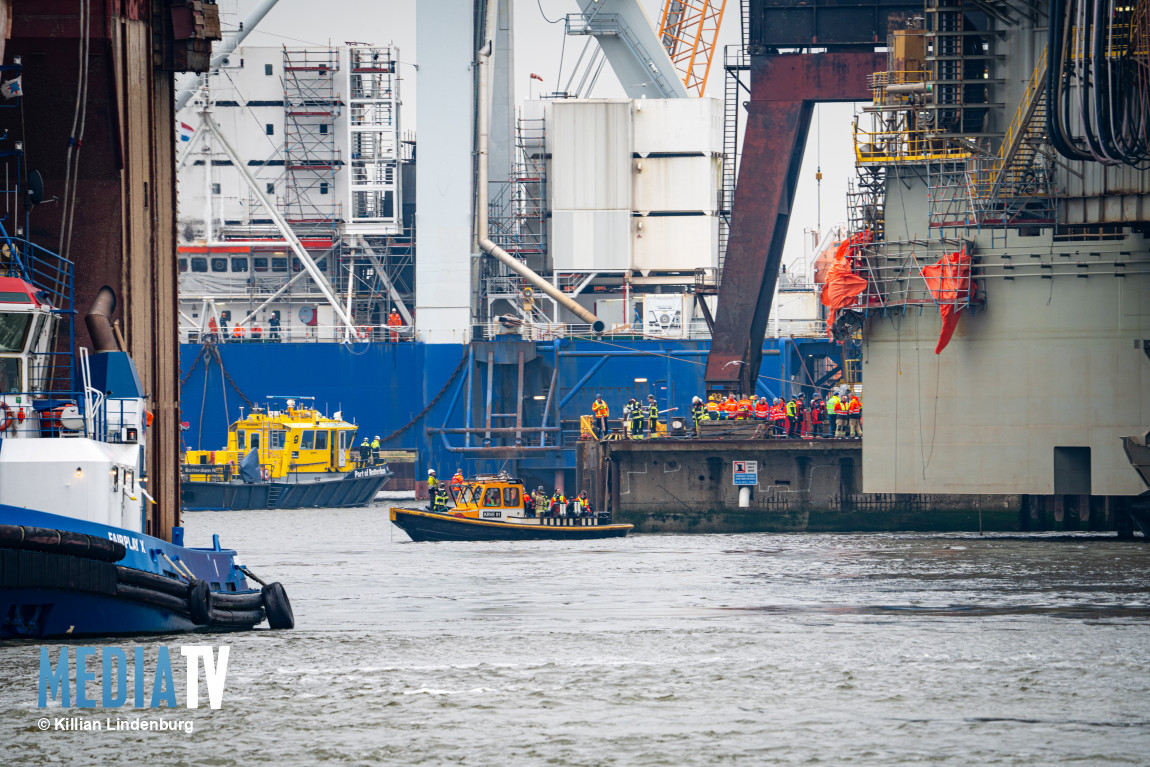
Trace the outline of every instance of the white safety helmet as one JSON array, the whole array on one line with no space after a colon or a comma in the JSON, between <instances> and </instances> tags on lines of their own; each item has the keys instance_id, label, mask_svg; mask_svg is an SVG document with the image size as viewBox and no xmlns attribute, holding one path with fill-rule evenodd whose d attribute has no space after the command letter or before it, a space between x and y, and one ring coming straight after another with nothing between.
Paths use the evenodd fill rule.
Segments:
<instances>
[{"instance_id":1,"label":"white safety helmet","mask_svg":"<svg viewBox=\"0 0 1150 767\"><path fill-rule=\"evenodd\" d=\"M436 474L435 470L433 469L429 469L428 471L428 475L431 476L435 476Z\"/></svg>"}]
</instances>

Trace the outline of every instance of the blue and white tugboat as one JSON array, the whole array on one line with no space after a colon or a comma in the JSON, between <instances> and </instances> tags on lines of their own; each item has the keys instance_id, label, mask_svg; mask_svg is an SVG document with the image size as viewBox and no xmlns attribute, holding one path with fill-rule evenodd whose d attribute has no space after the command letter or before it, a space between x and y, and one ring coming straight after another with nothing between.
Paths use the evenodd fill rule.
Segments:
<instances>
[{"instance_id":1,"label":"blue and white tugboat","mask_svg":"<svg viewBox=\"0 0 1150 767\"><path fill-rule=\"evenodd\" d=\"M95 349L74 354L72 268L69 262L26 241L8 236L0 225L0 638L166 633L203 629L222 630L251 629L266 620L272 629L293 628L295 617L280 583L265 584L238 564L235 552L221 547L216 535L211 549L183 547L181 527L172 528L173 543L145 533L145 504L152 502L146 490L145 454L150 413L133 361L118 345L109 318L116 301L111 288L102 288L86 320Z\"/></svg>"}]
</instances>

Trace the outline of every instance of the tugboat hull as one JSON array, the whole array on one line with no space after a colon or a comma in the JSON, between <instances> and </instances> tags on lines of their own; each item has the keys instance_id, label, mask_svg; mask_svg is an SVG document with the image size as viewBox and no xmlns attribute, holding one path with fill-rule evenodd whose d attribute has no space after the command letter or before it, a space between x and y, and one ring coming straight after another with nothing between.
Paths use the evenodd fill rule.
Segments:
<instances>
[{"instance_id":1,"label":"tugboat hull","mask_svg":"<svg viewBox=\"0 0 1150 767\"><path fill-rule=\"evenodd\" d=\"M407 533L413 541L504 541L527 540L583 540L624 537L634 528L632 524L596 524L597 520L579 519L560 524L561 520L541 520L535 524L489 521L418 510L392 507L390 511L390 520Z\"/></svg>"},{"instance_id":2,"label":"tugboat hull","mask_svg":"<svg viewBox=\"0 0 1150 767\"><path fill-rule=\"evenodd\" d=\"M123 529L0 505L0 639L16 637L35 638L94 635L99 636L181 632L193 630L236 630L252 628L265 620L265 599L263 591L250 588L244 576L234 566L234 552L226 549L193 549Z\"/></svg>"}]
</instances>

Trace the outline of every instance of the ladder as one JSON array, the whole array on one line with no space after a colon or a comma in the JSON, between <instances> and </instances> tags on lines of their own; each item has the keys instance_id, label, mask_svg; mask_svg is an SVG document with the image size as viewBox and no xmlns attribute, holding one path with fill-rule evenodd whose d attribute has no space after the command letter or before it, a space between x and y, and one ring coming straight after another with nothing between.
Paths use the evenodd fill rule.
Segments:
<instances>
[{"instance_id":1,"label":"ladder","mask_svg":"<svg viewBox=\"0 0 1150 767\"><path fill-rule=\"evenodd\" d=\"M728 242L735 189L737 181L739 138L740 88L744 88L740 79L741 73L750 69L749 59L744 47L726 46L724 53L724 68L725 72L724 89L723 156L721 197L719 211L718 256L718 278L720 282Z\"/></svg>"}]
</instances>

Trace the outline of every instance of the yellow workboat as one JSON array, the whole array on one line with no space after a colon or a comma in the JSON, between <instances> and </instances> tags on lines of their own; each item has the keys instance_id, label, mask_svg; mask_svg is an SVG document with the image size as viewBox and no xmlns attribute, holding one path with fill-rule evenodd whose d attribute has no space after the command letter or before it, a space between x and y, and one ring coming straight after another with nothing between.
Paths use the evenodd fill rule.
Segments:
<instances>
[{"instance_id":1,"label":"yellow workboat","mask_svg":"<svg viewBox=\"0 0 1150 767\"><path fill-rule=\"evenodd\" d=\"M330 418L312 406L300 404L302 398L268 398L286 400L283 407L255 408L229 426L227 447L213 451L187 451L181 470L181 496L186 510L228 510L235 509L363 506L372 500L391 474L385 463L377 465L361 460L355 441L358 426L343 420L340 413Z\"/></svg>"},{"instance_id":2,"label":"yellow workboat","mask_svg":"<svg viewBox=\"0 0 1150 767\"><path fill-rule=\"evenodd\" d=\"M480 476L451 487L449 491L453 506L437 511L430 508L394 507L390 508L390 519L416 541L542 540L546 539L581 540L627 536L634 525L612 523L608 515L596 514L576 516L529 515L524 506L524 489L521 481L503 474L492 476Z\"/></svg>"}]
</instances>

